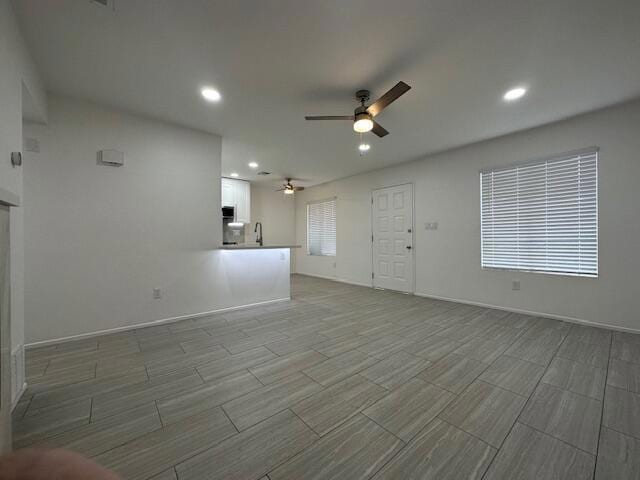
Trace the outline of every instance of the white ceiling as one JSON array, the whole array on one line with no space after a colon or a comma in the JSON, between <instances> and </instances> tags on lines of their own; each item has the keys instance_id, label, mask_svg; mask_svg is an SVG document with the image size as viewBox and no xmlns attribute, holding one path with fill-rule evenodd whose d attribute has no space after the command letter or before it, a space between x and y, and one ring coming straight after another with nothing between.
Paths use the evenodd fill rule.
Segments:
<instances>
[{"instance_id":1,"label":"white ceiling","mask_svg":"<svg viewBox=\"0 0 640 480\"><path fill-rule=\"evenodd\" d=\"M640 1L636 0L206 0L115 0L115 11L86 0L22 0L14 2L28 41L50 91L94 101L223 135L223 175L237 170L243 178L257 179L246 163L253 160L275 175L288 175L304 179L310 185L413 159L434 152L538 125L640 96ZM414 88L376 118L391 134L382 139L367 134L372 149L365 157L357 155L358 139L348 122L304 122L304 115L350 115L357 104L352 96L357 89L368 88L376 98L401 79ZM517 103L507 104L500 99L505 90L520 83L529 87L529 94ZM202 85L214 85L223 94L223 102L215 105L204 103L198 92Z\"/></svg>"}]
</instances>

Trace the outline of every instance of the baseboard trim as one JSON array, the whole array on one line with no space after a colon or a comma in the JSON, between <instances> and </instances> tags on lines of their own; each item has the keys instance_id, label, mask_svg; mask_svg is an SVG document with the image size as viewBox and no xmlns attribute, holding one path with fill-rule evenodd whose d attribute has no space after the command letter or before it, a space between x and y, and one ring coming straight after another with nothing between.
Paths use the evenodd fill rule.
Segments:
<instances>
[{"instance_id":1,"label":"baseboard trim","mask_svg":"<svg viewBox=\"0 0 640 480\"><path fill-rule=\"evenodd\" d=\"M533 311L495 305L479 302L429 294L416 292L415 291L414 295L421 297L447 301L476 306L529 315L554 319L582 325L608 329L616 331L640 334L640 329L627 328L604 323L596 322L573 317ZM298 273L298 275L302 275L324 279L359 286L374 288L372 285L349 281L337 278L318 275L305 273Z\"/></svg>"},{"instance_id":2,"label":"baseboard trim","mask_svg":"<svg viewBox=\"0 0 640 480\"><path fill-rule=\"evenodd\" d=\"M565 321L571 323L608 329L616 331L632 333L640 333L640 329L635 329L617 326L604 323L596 322L573 317L553 314L509 307L500 306L473 301L428 294L419 293L414 294L421 297L458 303L516 313Z\"/></svg>"},{"instance_id":3,"label":"baseboard trim","mask_svg":"<svg viewBox=\"0 0 640 480\"><path fill-rule=\"evenodd\" d=\"M111 328L97 331L35 342L24 344L25 349L30 349L55 344L90 338L103 335L140 329L146 327L178 322L178 321L203 317L214 314L243 309L291 300L291 296L282 298L242 305L223 308L209 311L166 318L137 324Z\"/></svg>"},{"instance_id":4,"label":"baseboard trim","mask_svg":"<svg viewBox=\"0 0 640 480\"><path fill-rule=\"evenodd\" d=\"M299 272L297 272L296 275L300 275L328 280L334 281L347 284L352 285L371 288L374 286L371 284L362 283L339 278L319 275Z\"/></svg>"}]
</instances>

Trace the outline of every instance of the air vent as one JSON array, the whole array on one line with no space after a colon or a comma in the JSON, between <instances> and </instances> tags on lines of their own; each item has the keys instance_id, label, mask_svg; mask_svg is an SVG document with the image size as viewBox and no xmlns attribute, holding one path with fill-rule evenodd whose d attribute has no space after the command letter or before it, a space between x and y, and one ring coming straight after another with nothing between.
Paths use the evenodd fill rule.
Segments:
<instances>
[{"instance_id":1,"label":"air vent","mask_svg":"<svg viewBox=\"0 0 640 480\"><path fill-rule=\"evenodd\" d=\"M261 171L257 173L257 175L266 176L266 175L270 175L272 173L264 171Z\"/></svg>"}]
</instances>

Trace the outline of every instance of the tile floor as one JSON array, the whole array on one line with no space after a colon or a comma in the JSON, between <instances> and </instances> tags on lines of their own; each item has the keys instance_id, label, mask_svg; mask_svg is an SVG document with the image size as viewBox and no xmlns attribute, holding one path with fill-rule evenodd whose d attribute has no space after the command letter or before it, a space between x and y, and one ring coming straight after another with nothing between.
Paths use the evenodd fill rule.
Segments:
<instances>
[{"instance_id":1,"label":"tile floor","mask_svg":"<svg viewBox=\"0 0 640 480\"><path fill-rule=\"evenodd\" d=\"M27 355L28 389L14 411L14 446L66 447L82 453L121 474L124 479L184 480L417 479L451 480L582 479L640 479L640 335L614 332L547 319L347 285L294 274L291 301L30 350Z\"/></svg>"}]
</instances>

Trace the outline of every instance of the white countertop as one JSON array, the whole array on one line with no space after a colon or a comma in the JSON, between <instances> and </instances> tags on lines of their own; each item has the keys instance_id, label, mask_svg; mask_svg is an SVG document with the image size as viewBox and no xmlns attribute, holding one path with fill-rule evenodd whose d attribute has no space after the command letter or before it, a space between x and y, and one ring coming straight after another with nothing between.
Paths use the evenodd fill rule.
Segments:
<instances>
[{"instance_id":1,"label":"white countertop","mask_svg":"<svg viewBox=\"0 0 640 480\"><path fill-rule=\"evenodd\" d=\"M268 249L296 248L301 248L301 245L283 244L285 245L264 245L260 246L259 244L239 244L237 245L223 245L218 247L218 249L223 250L245 250Z\"/></svg>"}]
</instances>

